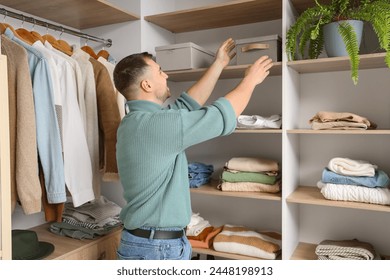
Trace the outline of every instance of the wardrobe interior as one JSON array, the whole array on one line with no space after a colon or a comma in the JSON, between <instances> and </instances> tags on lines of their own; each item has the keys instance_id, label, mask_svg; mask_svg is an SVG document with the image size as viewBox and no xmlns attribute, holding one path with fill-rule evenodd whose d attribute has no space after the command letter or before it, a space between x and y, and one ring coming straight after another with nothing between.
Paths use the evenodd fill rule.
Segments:
<instances>
[{"instance_id":1,"label":"wardrobe interior","mask_svg":"<svg viewBox=\"0 0 390 280\"><path fill-rule=\"evenodd\" d=\"M214 168L213 179L219 181L225 162L234 157L257 157L278 160L282 173L282 191L280 200L267 200L229 196L206 195L192 191L191 196L193 212L198 213L213 225L220 226L227 224L246 226L260 231L264 230L280 232L282 236L282 259L290 259L300 243L316 244L326 239L357 239L371 242L381 255L390 255L390 243L387 239L390 233L390 211L368 210L350 207L337 207L301 202L292 202L288 199L298 186L316 187L323 169L333 157L344 157L364 160L374 163L390 174L390 149L388 133L380 134L333 134L297 133L293 130L310 129L309 120L319 111L335 111L354 112L376 122L378 129L390 130L389 68L359 70L359 85L353 85L349 71L302 73L288 67L286 57L283 51L282 74L269 76L263 83L257 86L250 102L243 114L268 116L281 113L283 120L280 133L235 133L194 146L187 150L188 161L212 164ZM21 22L10 17L4 17L5 22L16 28L34 29L41 34L47 33L64 40L71 45L90 46L96 53L105 49L117 61L131 53L147 51L155 55L155 47L171 44L192 42L214 52L223 41L232 36L234 40L277 34L282 37L284 46L286 32L294 13L294 2L300 1L280 0L284 18L267 21L179 33L174 33L144 20L145 16L230 2L231 0L203 0L199 1L181 0L140 0L136 1L108 0L106 1L140 16L140 20L131 21L77 30L84 33L112 40L112 46L108 47L96 42L84 40L72 35ZM18 205L12 215L12 228L26 229L45 223L44 213L25 215ZM125 203L122 197L122 188L119 181L104 181L100 178L102 195L121 206ZM225 94L236 86L241 78L221 79L210 98L209 103ZM170 90L174 97L189 88L195 81L175 82L169 79ZM2 5L0 0L0 8L9 8Z\"/></svg>"}]
</instances>

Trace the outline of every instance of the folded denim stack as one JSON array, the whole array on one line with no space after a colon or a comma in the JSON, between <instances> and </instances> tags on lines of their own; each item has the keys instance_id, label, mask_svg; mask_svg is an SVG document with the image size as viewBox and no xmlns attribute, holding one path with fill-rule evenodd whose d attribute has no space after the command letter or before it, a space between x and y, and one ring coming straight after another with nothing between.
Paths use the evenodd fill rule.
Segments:
<instances>
[{"instance_id":1,"label":"folded denim stack","mask_svg":"<svg viewBox=\"0 0 390 280\"><path fill-rule=\"evenodd\" d=\"M321 180L317 184L325 198L332 200L336 200L362 202L375 204L388 205L390 204L390 188L389 190L390 180L388 174L382 170L378 169L378 166L365 161L337 157L330 160L327 167L324 168Z\"/></svg>"},{"instance_id":2,"label":"folded denim stack","mask_svg":"<svg viewBox=\"0 0 390 280\"><path fill-rule=\"evenodd\" d=\"M197 188L201 186L210 182L212 173L214 172L214 168L213 165L204 164L204 163L195 162L193 163L189 163L188 166L188 174L189 178L190 188Z\"/></svg>"},{"instance_id":3,"label":"folded denim stack","mask_svg":"<svg viewBox=\"0 0 390 280\"><path fill-rule=\"evenodd\" d=\"M261 192L276 193L280 191L280 185L281 181L279 171L279 166L277 161L268 159L245 157L236 157L229 160L225 165L221 177L220 183L217 188L223 191L250 191Z\"/></svg>"}]
</instances>

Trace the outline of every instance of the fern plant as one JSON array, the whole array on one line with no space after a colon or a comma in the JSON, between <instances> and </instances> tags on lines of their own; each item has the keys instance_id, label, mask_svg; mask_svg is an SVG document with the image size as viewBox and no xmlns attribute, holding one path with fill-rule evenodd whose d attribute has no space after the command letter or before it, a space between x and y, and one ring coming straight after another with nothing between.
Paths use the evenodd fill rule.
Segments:
<instances>
[{"instance_id":1,"label":"fern plant","mask_svg":"<svg viewBox=\"0 0 390 280\"><path fill-rule=\"evenodd\" d=\"M286 37L286 49L288 60L306 59L304 58L316 59L322 52L324 48L324 39L323 28L327 23L343 21L338 27L338 31L343 39L347 53L350 58L351 73L351 77L355 85L358 83L359 55L359 47L357 37L352 26L343 20L360 20L371 24L379 42L380 48L386 52L385 61L390 69L390 0L333 0L328 4L321 4L319 0L315 0L315 6L307 9L297 18L295 23L288 29Z\"/></svg>"}]
</instances>

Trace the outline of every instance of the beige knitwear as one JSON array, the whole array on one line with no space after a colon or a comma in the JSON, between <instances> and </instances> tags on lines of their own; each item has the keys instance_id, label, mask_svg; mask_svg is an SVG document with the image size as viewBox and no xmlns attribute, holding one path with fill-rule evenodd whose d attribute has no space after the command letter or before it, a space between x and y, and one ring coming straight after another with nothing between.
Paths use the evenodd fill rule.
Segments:
<instances>
[{"instance_id":1,"label":"beige knitwear","mask_svg":"<svg viewBox=\"0 0 390 280\"><path fill-rule=\"evenodd\" d=\"M344 130L353 129L374 129L378 126L375 123L362 116L353 113L345 112L320 111L309 120L309 122L313 129L317 130L326 129L346 129Z\"/></svg>"},{"instance_id":2,"label":"beige knitwear","mask_svg":"<svg viewBox=\"0 0 390 280\"><path fill-rule=\"evenodd\" d=\"M1 34L1 50L7 57L9 96L10 124L10 128L11 184L11 201L12 209L14 209L18 198L25 214L31 214L40 212L42 207L41 200L42 194L38 174L38 161L36 135L35 112L32 89L32 85L28 62L27 53L25 49L9 39L5 36Z\"/></svg>"}]
</instances>

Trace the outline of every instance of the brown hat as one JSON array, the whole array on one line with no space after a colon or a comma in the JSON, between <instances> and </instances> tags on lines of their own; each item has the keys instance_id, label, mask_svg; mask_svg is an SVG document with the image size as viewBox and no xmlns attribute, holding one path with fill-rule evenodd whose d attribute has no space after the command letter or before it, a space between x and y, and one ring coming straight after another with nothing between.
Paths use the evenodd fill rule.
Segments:
<instances>
[{"instance_id":1,"label":"brown hat","mask_svg":"<svg viewBox=\"0 0 390 280\"><path fill-rule=\"evenodd\" d=\"M47 256L51 254L54 250L54 245L47 242L39 241L36 232L29 230L12 230L12 260L33 260L42 259Z\"/></svg>"}]
</instances>

